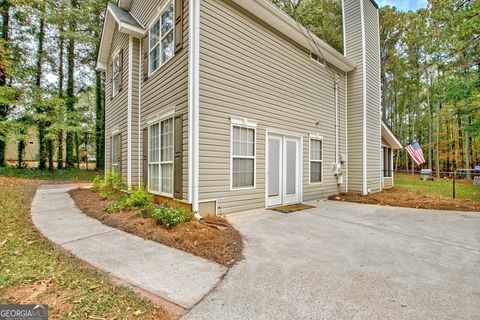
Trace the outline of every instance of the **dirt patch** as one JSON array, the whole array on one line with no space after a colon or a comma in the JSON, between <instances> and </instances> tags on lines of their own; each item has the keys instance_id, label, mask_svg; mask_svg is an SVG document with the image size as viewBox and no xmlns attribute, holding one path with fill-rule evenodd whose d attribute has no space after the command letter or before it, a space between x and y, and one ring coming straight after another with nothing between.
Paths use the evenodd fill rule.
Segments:
<instances>
[{"instance_id":1,"label":"dirt patch","mask_svg":"<svg viewBox=\"0 0 480 320\"><path fill-rule=\"evenodd\" d=\"M229 266L242 258L242 253L243 245L241 236L237 230L225 219L221 217L208 217L200 222L196 221L191 221L186 223L182 223L172 228L167 228L157 224L154 218L143 218L137 215L136 211L124 211L116 213L108 213L105 209L110 201L100 199L98 194L90 189L76 189L69 192L79 209L89 216L99 220L105 224L153 241L161 243L193 254L216 262L225 266Z\"/></svg>"},{"instance_id":2,"label":"dirt patch","mask_svg":"<svg viewBox=\"0 0 480 320\"><path fill-rule=\"evenodd\" d=\"M373 204L390 206L430 209L434 209L456 211L480 211L480 202L469 200L451 199L435 196L415 193L395 188L394 188L364 196L358 193L351 192L333 196L328 199L332 200L352 202L368 204Z\"/></svg>"}]
</instances>

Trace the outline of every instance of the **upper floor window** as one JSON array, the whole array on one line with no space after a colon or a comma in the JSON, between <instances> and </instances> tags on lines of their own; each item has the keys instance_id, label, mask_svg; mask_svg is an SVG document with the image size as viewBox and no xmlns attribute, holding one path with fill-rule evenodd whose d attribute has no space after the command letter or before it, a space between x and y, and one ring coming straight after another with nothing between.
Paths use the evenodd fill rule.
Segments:
<instances>
[{"instance_id":1,"label":"upper floor window","mask_svg":"<svg viewBox=\"0 0 480 320\"><path fill-rule=\"evenodd\" d=\"M154 23L149 31L149 73L151 74L167 61L173 57L174 53L174 5L173 1L170 1L161 13L159 18Z\"/></svg>"},{"instance_id":2,"label":"upper floor window","mask_svg":"<svg viewBox=\"0 0 480 320\"><path fill-rule=\"evenodd\" d=\"M121 78L121 53L117 53L114 57L113 59L112 68L112 96L116 96L120 90Z\"/></svg>"}]
</instances>

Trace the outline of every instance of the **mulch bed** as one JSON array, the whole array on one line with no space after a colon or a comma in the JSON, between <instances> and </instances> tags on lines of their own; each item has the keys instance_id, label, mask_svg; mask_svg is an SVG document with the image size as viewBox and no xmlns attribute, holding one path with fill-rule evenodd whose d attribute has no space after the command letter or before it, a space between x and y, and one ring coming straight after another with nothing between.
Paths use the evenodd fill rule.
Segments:
<instances>
[{"instance_id":1,"label":"mulch bed","mask_svg":"<svg viewBox=\"0 0 480 320\"><path fill-rule=\"evenodd\" d=\"M455 199L451 199L429 195L415 193L395 188L383 190L382 192L375 193L365 196L358 193L350 192L332 196L328 199L332 200L352 202L360 203L414 208L448 210L453 211L480 211L480 202L476 202L471 200Z\"/></svg>"},{"instance_id":2,"label":"mulch bed","mask_svg":"<svg viewBox=\"0 0 480 320\"><path fill-rule=\"evenodd\" d=\"M137 211L124 211L116 213L110 213L106 212L105 207L112 201L106 200L101 200L99 194L89 189L73 189L69 193L79 209L89 216L98 220L105 224L132 234L176 248L213 261L228 267L238 260L242 259L243 242L240 234L227 220L221 217L206 217L201 222L195 221L180 224L172 228L167 228L156 223L155 218L143 218L137 215Z\"/></svg>"}]
</instances>

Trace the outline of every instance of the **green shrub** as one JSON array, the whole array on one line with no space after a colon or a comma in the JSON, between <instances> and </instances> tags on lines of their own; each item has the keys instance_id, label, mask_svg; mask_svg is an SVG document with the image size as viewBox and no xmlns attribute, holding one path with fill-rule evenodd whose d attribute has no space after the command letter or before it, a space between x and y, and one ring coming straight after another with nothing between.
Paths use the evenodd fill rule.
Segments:
<instances>
[{"instance_id":1,"label":"green shrub","mask_svg":"<svg viewBox=\"0 0 480 320\"><path fill-rule=\"evenodd\" d=\"M153 203L151 203L142 208L138 211L138 215L143 218L152 217L155 215L155 210L156 212L157 206Z\"/></svg>"},{"instance_id":2,"label":"green shrub","mask_svg":"<svg viewBox=\"0 0 480 320\"><path fill-rule=\"evenodd\" d=\"M118 196L115 201L107 205L106 210L108 213L112 213L119 212L127 208L127 206L126 202L127 196L125 195L121 196Z\"/></svg>"},{"instance_id":3,"label":"green shrub","mask_svg":"<svg viewBox=\"0 0 480 320\"><path fill-rule=\"evenodd\" d=\"M169 227L173 227L180 223L189 221L193 218L193 213L189 210L188 210L176 203L175 207L171 207L165 202L160 208L156 209L154 215L157 223Z\"/></svg>"},{"instance_id":4,"label":"green shrub","mask_svg":"<svg viewBox=\"0 0 480 320\"><path fill-rule=\"evenodd\" d=\"M114 202L108 205L106 209L108 213L118 212L127 209L140 209L140 216L144 217L151 216L156 208L153 201L153 196L149 195L147 191L143 188L139 188L128 194L122 195L117 197Z\"/></svg>"},{"instance_id":5,"label":"green shrub","mask_svg":"<svg viewBox=\"0 0 480 320\"><path fill-rule=\"evenodd\" d=\"M122 175L119 173L108 172L104 180L96 178L94 181L93 190L100 193L100 199L117 199L118 195L121 190L126 188Z\"/></svg>"},{"instance_id":6,"label":"green shrub","mask_svg":"<svg viewBox=\"0 0 480 320\"><path fill-rule=\"evenodd\" d=\"M130 208L144 208L152 204L153 204L153 196L149 194L148 193L145 188L138 188L129 194L126 200L126 205Z\"/></svg>"}]
</instances>

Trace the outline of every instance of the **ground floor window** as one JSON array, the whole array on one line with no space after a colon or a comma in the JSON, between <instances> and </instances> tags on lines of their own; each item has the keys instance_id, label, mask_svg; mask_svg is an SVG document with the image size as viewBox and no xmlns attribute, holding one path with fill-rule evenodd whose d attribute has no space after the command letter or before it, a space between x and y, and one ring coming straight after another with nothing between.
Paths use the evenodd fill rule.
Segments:
<instances>
[{"instance_id":1,"label":"ground floor window","mask_svg":"<svg viewBox=\"0 0 480 320\"><path fill-rule=\"evenodd\" d=\"M388 147L382 147L383 159L383 176L386 177L392 177L393 166L392 161L392 149Z\"/></svg>"},{"instance_id":2,"label":"ground floor window","mask_svg":"<svg viewBox=\"0 0 480 320\"><path fill-rule=\"evenodd\" d=\"M174 168L173 163L174 159L173 144L173 118L169 118L158 123L150 125L148 129L148 187L149 191L164 194L171 196L173 193L173 184Z\"/></svg>"},{"instance_id":3,"label":"ground floor window","mask_svg":"<svg viewBox=\"0 0 480 320\"><path fill-rule=\"evenodd\" d=\"M231 152L232 156L231 176L233 189L242 188L250 188L255 186L255 130L256 129L242 126L232 125L232 136L231 140L232 150Z\"/></svg>"},{"instance_id":4,"label":"ground floor window","mask_svg":"<svg viewBox=\"0 0 480 320\"><path fill-rule=\"evenodd\" d=\"M319 139L310 139L310 183L322 183L323 173L323 141Z\"/></svg>"},{"instance_id":5,"label":"ground floor window","mask_svg":"<svg viewBox=\"0 0 480 320\"><path fill-rule=\"evenodd\" d=\"M120 134L117 134L112 136L111 141L111 168L112 172L120 172L121 152L121 138Z\"/></svg>"}]
</instances>

